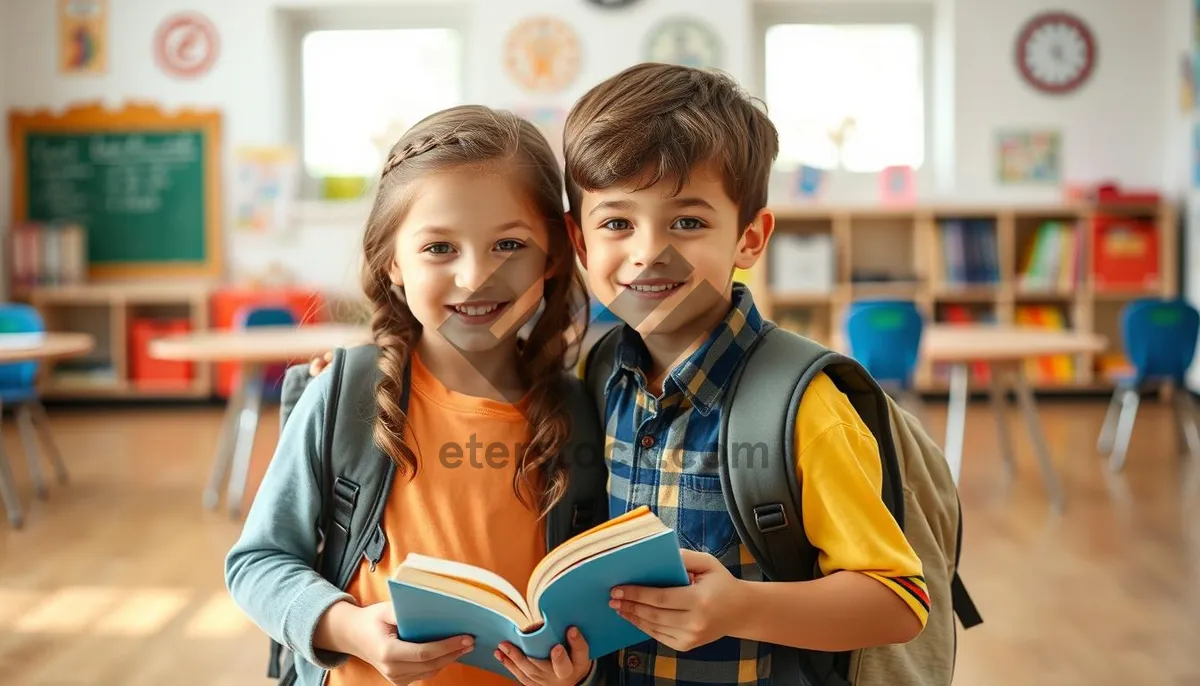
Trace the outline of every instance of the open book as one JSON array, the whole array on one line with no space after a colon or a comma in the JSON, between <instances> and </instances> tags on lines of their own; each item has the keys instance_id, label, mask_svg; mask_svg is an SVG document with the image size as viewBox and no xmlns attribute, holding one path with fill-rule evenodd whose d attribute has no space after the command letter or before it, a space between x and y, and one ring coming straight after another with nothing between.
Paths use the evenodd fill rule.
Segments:
<instances>
[{"instance_id":1,"label":"open book","mask_svg":"<svg viewBox=\"0 0 1200 686\"><path fill-rule=\"evenodd\" d=\"M530 657L546 659L555 643L566 645L566 630L573 625L581 631L593 659L647 639L647 635L608 607L611 587L627 584L663 587L687 585L688 581L676 535L644 506L573 537L548 553L534 569L523 593L494 573L471 565L410 553L388 581L400 639L413 642L426 642L460 634L474 635L477 647L459 660L510 677L509 672L491 656L500 641L510 641Z\"/></svg>"}]
</instances>

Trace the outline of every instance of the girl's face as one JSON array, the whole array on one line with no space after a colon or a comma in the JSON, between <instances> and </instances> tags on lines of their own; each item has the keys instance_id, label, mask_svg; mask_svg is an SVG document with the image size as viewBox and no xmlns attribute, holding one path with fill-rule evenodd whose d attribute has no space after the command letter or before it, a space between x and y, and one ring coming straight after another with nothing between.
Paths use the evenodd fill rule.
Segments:
<instances>
[{"instance_id":1,"label":"girl's face","mask_svg":"<svg viewBox=\"0 0 1200 686\"><path fill-rule=\"evenodd\" d=\"M409 309L422 326L425 335L439 336L464 352L485 352L504 344L514 344L519 329L533 316L542 298L548 269L548 229L518 181L501 170L469 167L442 172L414 182L413 195L396 235L391 281L403 286Z\"/></svg>"}]
</instances>

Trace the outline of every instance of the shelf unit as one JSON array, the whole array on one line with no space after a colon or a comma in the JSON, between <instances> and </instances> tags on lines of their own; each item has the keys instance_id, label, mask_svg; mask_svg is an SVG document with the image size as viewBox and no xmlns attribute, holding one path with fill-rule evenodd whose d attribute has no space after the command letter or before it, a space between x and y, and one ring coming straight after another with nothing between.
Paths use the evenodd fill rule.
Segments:
<instances>
[{"instance_id":1,"label":"shelf unit","mask_svg":"<svg viewBox=\"0 0 1200 686\"><path fill-rule=\"evenodd\" d=\"M1107 370L1121 354L1118 317L1123 304L1138 297L1175 297L1179 290L1176 257L1179 244L1176 209L1168 204L1080 204L1031 206L979 206L925 205L906 207L775 207L776 228L764 258L744 278L750 282L764 315L783 325L829 345L841 328L849 304L862 299L896 298L913 300L930 322L985 317L1002 324L1026 324L1056 311L1068 328L1100 333L1109 339L1106 353L1072 356L1047 376L1031 379L1038 390L1099 392L1113 388ZM1158 282L1131 288L1107 289L1094 280L1091 268L1093 222L1100 217L1118 217L1152 223L1157 231ZM1074 230L1077 258L1075 278L1035 288L1020 279L1033 239L1048 221ZM986 283L966 283L950 278L945 224L954 220L990 226L994 241L991 258L997 272ZM829 276L803 288L783 285L812 266L811 258L798 263L776 253L789 253L789 236L826 236L832 248ZM949 386L943 371L923 360L916 376L917 388L924 392L945 392ZM1029 364L1053 365L1049 360Z\"/></svg>"},{"instance_id":2,"label":"shelf unit","mask_svg":"<svg viewBox=\"0 0 1200 686\"><path fill-rule=\"evenodd\" d=\"M149 283L92 283L74 286L34 287L13 292L14 299L29 303L41 312L48 330L87 332L96 336L96 346L91 354L79 359L43 363L39 381L40 390L45 397L55 399L139 399L206 398L212 395L214 382L210 364L194 364L191 384L187 386L140 385L132 380L130 372L131 352L129 340L130 324L137 316L187 318L193 332L209 329L209 297L213 286L204 282L154 282Z\"/></svg>"}]
</instances>

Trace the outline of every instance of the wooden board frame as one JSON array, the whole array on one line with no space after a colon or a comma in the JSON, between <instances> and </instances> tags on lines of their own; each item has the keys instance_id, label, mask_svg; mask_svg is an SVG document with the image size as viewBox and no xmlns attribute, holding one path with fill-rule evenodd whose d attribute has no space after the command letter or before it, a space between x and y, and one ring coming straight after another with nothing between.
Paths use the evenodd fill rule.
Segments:
<instances>
[{"instance_id":1,"label":"wooden board frame","mask_svg":"<svg viewBox=\"0 0 1200 686\"><path fill-rule=\"evenodd\" d=\"M181 109L170 114L151 102L128 102L119 110L106 109L100 101L76 104L60 114L46 108L31 110L13 110L9 112L9 137L12 154L13 180L13 221L20 222L29 220L26 137L31 133L129 133L171 131L185 129L202 131L205 143L202 155L205 182L204 205L206 210L205 257L202 262L134 262L88 266L89 278L99 280L169 278L220 278L223 271L223 208L221 199L222 179L222 116L220 111Z\"/></svg>"}]
</instances>

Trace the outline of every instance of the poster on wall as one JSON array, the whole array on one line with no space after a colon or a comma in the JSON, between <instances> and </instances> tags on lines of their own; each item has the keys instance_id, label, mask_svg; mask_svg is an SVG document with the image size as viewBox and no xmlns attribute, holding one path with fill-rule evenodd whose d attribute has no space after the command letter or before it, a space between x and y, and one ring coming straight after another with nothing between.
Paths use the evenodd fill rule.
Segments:
<instances>
[{"instance_id":1,"label":"poster on wall","mask_svg":"<svg viewBox=\"0 0 1200 686\"><path fill-rule=\"evenodd\" d=\"M280 234L286 231L298 191L300 170L296 152L288 147L247 147L239 147L235 152L236 176L236 228L240 231L263 234Z\"/></svg>"},{"instance_id":2,"label":"poster on wall","mask_svg":"<svg viewBox=\"0 0 1200 686\"><path fill-rule=\"evenodd\" d=\"M515 115L528 120L535 125L547 140L555 154L560 166L565 165L565 159L563 153L563 132L568 111L566 108L552 105L546 106L516 105L508 109Z\"/></svg>"},{"instance_id":3,"label":"poster on wall","mask_svg":"<svg viewBox=\"0 0 1200 686\"><path fill-rule=\"evenodd\" d=\"M996 146L998 181L1002 184L1038 184L1053 185L1061 182L1061 134L1055 130L1004 130L997 133Z\"/></svg>"},{"instance_id":4,"label":"poster on wall","mask_svg":"<svg viewBox=\"0 0 1200 686\"><path fill-rule=\"evenodd\" d=\"M58 0L59 49L59 69L62 74L101 74L107 70L108 58L107 20L108 16L107 0Z\"/></svg>"}]
</instances>

